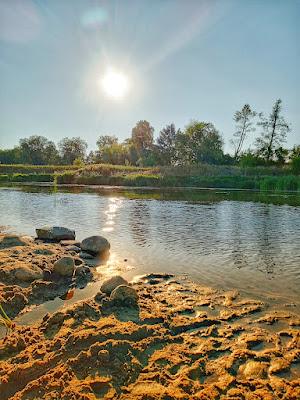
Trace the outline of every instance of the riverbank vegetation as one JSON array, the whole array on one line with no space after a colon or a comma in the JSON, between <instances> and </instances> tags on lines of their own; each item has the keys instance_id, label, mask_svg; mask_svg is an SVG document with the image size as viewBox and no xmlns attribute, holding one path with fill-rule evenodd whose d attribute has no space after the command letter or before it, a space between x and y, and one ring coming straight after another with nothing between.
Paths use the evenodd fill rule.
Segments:
<instances>
[{"instance_id":1,"label":"riverbank vegetation","mask_svg":"<svg viewBox=\"0 0 300 400\"><path fill-rule=\"evenodd\" d=\"M282 103L280 99L275 102L269 117L256 112L247 103L234 114L235 131L231 143L234 150L233 155L224 153L222 136L212 123L201 121L191 121L183 130L177 129L173 123L163 128L154 141L154 129L148 121L140 121L132 128L131 137L120 143L115 135L101 135L97 141L97 150L87 154L87 143L81 138L64 138L57 145L43 136L33 136L20 140L19 145L13 149L0 149L0 182L51 182L63 184L117 185L128 186L181 186L267 190L300 190L299 178L300 168L300 146L294 146L291 150L282 147L291 128L282 115ZM259 131L257 138L253 138L253 148L245 149L245 140L252 137L258 127Z\"/></svg>"},{"instance_id":2,"label":"riverbank vegetation","mask_svg":"<svg viewBox=\"0 0 300 400\"><path fill-rule=\"evenodd\" d=\"M184 129L178 128L172 123L162 128L155 139L154 130L149 121L143 120L138 121L131 131L131 136L120 143L116 135L100 135L96 142L96 150L87 153L87 143L81 137L63 138L57 144L43 136L36 135L20 139L19 145L11 149L0 149L0 164L62 165L69 165L82 166L86 164L100 164L127 165L143 167L149 167L166 165L171 166L185 166L203 164L220 165L265 166L275 165L282 167L286 164L292 164L295 172L300 172L300 146L295 146L291 149L283 148L287 135L291 131L290 126L285 120L282 114L282 102L279 98L274 104L269 116L254 111L249 104L245 104L240 110L236 111L233 117L234 124L231 142L232 154L225 154L223 149L224 141L219 131L212 123L199 120L192 120ZM246 139L253 144L248 149L245 145Z\"/></svg>"},{"instance_id":3,"label":"riverbank vegetation","mask_svg":"<svg viewBox=\"0 0 300 400\"><path fill-rule=\"evenodd\" d=\"M26 173L0 174L0 183L21 182L46 182L54 184L90 185L132 186L137 187L141 186L156 187L191 187L262 190L285 191L285 190L300 191L300 176L292 175L290 169L282 169L275 167L259 167L255 168L251 167L243 168L232 166L213 166L205 164L194 167L152 167L145 168L126 166L104 165L99 164L75 169L59 170L53 173Z\"/></svg>"}]
</instances>

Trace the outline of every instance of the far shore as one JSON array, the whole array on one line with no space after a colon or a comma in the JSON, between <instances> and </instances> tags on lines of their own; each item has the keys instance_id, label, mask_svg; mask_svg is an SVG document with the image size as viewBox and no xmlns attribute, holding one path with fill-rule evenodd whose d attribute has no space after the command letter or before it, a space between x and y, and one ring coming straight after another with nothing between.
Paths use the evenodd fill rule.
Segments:
<instances>
[{"instance_id":1,"label":"far shore","mask_svg":"<svg viewBox=\"0 0 300 400\"><path fill-rule=\"evenodd\" d=\"M245 167L203 164L191 166L139 167L119 165L95 164L81 166L46 166L24 165L8 165L0 164L0 183L52 184L58 185L110 186L144 188L160 188L164 189L177 188L189 188L232 190L274 191L278 192L287 191L300 193L300 176L294 174L288 166L281 168L275 166L261 167Z\"/></svg>"}]
</instances>

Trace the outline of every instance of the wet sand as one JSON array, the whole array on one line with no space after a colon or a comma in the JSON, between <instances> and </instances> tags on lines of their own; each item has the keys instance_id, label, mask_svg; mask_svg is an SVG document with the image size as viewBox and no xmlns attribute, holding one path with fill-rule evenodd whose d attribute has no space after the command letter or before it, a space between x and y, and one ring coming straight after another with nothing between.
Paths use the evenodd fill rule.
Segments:
<instances>
[{"instance_id":1,"label":"wet sand","mask_svg":"<svg viewBox=\"0 0 300 400\"><path fill-rule=\"evenodd\" d=\"M138 294L138 306L117 305L101 292L89 300L80 301L61 311L45 315L43 320L29 326L17 326L11 334L0 341L0 400L59 399L148 399L236 399L255 400L288 399L295 400L300 398L300 317L292 305L273 306L260 300L247 298L234 291L225 292L194 283L183 277L160 274L149 274L132 283ZM28 264L40 256L39 267L45 269L67 250L60 245L36 243L24 238L26 245L1 248L0 283L0 301L12 318L16 317L21 311L40 303L66 289L68 282L48 282L41 279L30 282L9 282L9 272L21 261ZM37 247L52 252L52 254L36 254ZM90 280L98 279L92 274Z\"/></svg>"}]
</instances>

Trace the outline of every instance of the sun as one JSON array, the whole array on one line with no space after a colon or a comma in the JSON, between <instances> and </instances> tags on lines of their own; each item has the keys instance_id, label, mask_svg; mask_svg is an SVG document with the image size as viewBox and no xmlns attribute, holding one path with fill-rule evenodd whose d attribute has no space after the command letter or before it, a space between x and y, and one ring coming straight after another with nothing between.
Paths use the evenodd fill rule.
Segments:
<instances>
[{"instance_id":1,"label":"sun","mask_svg":"<svg viewBox=\"0 0 300 400\"><path fill-rule=\"evenodd\" d=\"M122 98L127 94L129 86L128 77L124 74L120 72L118 72L114 70L108 70L101 81L101 84L104 91L109 97L116 98Z\"/></svg>"}]
</instances>

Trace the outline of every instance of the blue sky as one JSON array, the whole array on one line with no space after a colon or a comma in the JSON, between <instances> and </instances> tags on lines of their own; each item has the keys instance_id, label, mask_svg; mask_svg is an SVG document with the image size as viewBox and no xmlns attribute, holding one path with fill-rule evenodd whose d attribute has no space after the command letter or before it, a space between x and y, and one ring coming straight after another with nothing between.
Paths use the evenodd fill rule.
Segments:
<instances>
[{"instance_id":1,"label":"blue sky","mask_svg":"<svg viewBox=\"0 0 300 400\"><path fill-rule=\"evenodd\" d=\"M280 97L283 101L284 115L293 127L286 145L300 144L299 84L300 58L299 35L300 1L296 0L133 0L106 1L86 0L0 0L0 147L11 147L17 144L19 139L34 134L44 135L56 142L63 137L81 136L88 142L90 150L94 148L97 137L102 134L115 134L122 140L130 136L132 128L139 119L147 119L155 127L155 136L163 126L172 122L182 129L192 118L213 122L224 138L226 151L230 150L229 141L234 131L233 114L247 102L256 110L269 113L275 100ZM98 83L108 67L112 67L129 76L130 90L123 99L117 101L106 96ZM253 137L248 139L247 146L252 141Z\"/></svg>"}]
</instances>

